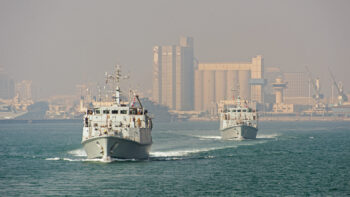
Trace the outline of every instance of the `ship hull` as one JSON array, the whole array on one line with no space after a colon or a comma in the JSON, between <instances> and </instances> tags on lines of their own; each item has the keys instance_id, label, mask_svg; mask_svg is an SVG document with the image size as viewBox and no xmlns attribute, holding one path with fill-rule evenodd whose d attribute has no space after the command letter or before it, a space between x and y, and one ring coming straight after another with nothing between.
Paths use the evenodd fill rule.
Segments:
<instances>
[{"instance_id":1,"label":"ship hull","mask_svg":"<svg viewBox=\"0 0 350 197\"><path fill-rule=\"evenodd\" d=\"M221 137L223 140L236 139L240 140L243 139L256 139L256 137L258 129L254 127L243 125L238 125L240 126L227 127L229 128L222 129L220 130L221 136Z\"/></svg>"},{"instance_id":2,"label":"ship hull","mask_svg":"<svg viewBox=\"0 0 350 197\"><path fill-rule=\"evenodd\" d=\"M128 159L148 159L150 150L152 144L142 144L129 140L117 137L111 136L102 136L100 137L96 137L82 142L84 148L87 154L87 158L91 159L98 158L107 159L111 158Z\"/></svg>"}]
</instances>

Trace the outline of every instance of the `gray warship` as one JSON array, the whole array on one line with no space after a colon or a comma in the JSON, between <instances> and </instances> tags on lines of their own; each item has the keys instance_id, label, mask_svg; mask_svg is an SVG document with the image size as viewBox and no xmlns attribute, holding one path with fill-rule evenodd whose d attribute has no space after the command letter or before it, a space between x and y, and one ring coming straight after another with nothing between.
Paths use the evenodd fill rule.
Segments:
<instances>
[{"instance_id":1,"label":"gray warship","mask_svg":"<svg viewBox=\"0 0 350 197\"><path fill-rule=\"evenodd\" d=\"M238 139L236 140L249 139L256 139L258 128L258 116L256 111L249 106L249 102L246 100L241 100L239 96L238 98L234 100L233 104L228 106L224 106L223 110L220 114L220 129L221 137L223 140Z\"/></svg>"},{"instance_id":2,"label":"gray warship","mask_svg":"<svg viewBox=\"0 0 350 197\"><path fill-rule=\"evenodd\" d=\"M117 66L114 75L107 75L107 80L113 80L116 84L114 102L109 105L101 105L97 107L88 108L84 117L84 124L82 136L82 144L89 159L100 158L104 160L111 160L112 158L125 159L148 159L152 143L152 138L151 134L152 128L152 119L148 116L146 108L144 109L137 95L133 92L133 101L129 100L131 102L121 102L121 93L119 85L119 80L122 78L120 68L121 67Z\"/></svg>"}]
</instances>

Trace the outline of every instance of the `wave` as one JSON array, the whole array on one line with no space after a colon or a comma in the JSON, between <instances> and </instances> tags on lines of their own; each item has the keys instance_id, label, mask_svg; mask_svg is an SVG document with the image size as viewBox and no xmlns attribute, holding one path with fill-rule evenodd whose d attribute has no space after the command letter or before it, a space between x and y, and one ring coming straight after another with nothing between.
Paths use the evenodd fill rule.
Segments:
<instances>
[{"instance_id":1,"label":"wave","mask_svg":"<svg viewBox=\"0 0 350 197\"><path fill-rule=\"evenodd\" d=\"M201 140L211 140L209 139L220 140L221 138L221 136L207 136L193 135L193 137L196 137L200 139Z\"/></svg>"},{"instance_id":2,"label":"wave","mask_svg":"<svg viewBox=\"0 0 350 197\"><path fill-rule=\"evenodd\" d=\"M169 151L159 152L161 151L157 152L151 152L150 155L152 157L174 157L187 156L189 154L194 153L197 151L185 150L181 150L177 151Z\"/></svg>"},{"instance_id":3,"label":"wave","mask_svg":"<svg viewBox=\"0 0 350 197\"><path fill-rule=\"evenodd\" d=\"M259 132L256 138L259 139L273 139L280 136L281 135L276 133L274 134L259 134Z\"/></svg>"},{"instance_id":4,"label":"wave","mask_svg":"<svg viewBox=\"0 0 350 197\"><path fill-rule=\"evenodd\" d=\"M84 149L82 148L78 149L77 149L69 151L68 154L79 157L86 157L87 155Z\"/></svg>"},{"instance_id":5,"label":"wave","mask_svg":"<svg viewBox=\"0 0 350 197\"><path fill-rule=\"evenodd\" d=\"M281 135L276 133L274 134L258 134L257 137L259 139L273 139ZM212 139L217 140L221 140L221 136L207 136L193 135L193 137L201 138L199 139L202 140L208 140ZM231 141L245 141L243 140L231 139L233 140ZM229 141L231 140L227 140L225 141Z\"/></svg>"},{"instance_id":6,"label":"wave","mask_svg":"<svg viewBox=\"0 0 350 197\"><path fill-rule=\"evenodd\" d=\"M51 158L47 158L44 160L53 161L63 161L78 162L76 161L85 162L101 162L106 163L118 161L118 162L122 162L139 161L136 159L126 159L108 158L96 158L92 159L84 158L75 158L61 157L63 158L57 157L53 157ZM79 157L83 157L80 155L79 153ZM74 151L70 151L70 152L74 152L75 150ZM80 151L75 151L78 152Z\"/></svg>"},{"instance_id":7,"label":"wave","mask_svg":"<svg viewBox=\"0 0 350 197\"><path fill-rule=\"evenodd\" d=\"M85 159L79 159L65 158L54 157L52 158L47 158L44 160L53 161L60 161L58 160L65 161L82 161Z\"/></svg>"},{"instance_id":8,"label":"wave","mask_svg":"<svg viewBox=\"0 0 350 197\"><path fill-rule=\"evenodd\" d=\"M207 148L197 149L185 150L167 151L163 151L151 152L150 155L152 157L177 157L188 156L188 155L197 153L213 151L213 150L217 150L229 148L235 148L239 145L235 145L233 146L227 146L217 147Z\"/></svg>"},{"instance_id":9,"label":"wave","mask_svg":"<svg viewBox=\"0 0 350 197\"><path fill-rule=\"evenodd\" d=\"M133 159L123 159L109 158L105 159L101 158L96 159L98 158L94 159L82 159L82 161L87 162L99 162L104 163L119 162L130 162L137 161L139 160Z\"/></svg>"},{"instance_id":10,"label":"wave","mask_svg":"<svg viewBox=\"0 0 350 197\"><path fill-rule=\"evenodd\" d=\"M59 157L56 157L52 158L47 158L44 160L48 160L55 161L60 160L60 158Z\"/></svg>"},{"instance_id":11,"label":"wave","mask_svg":"<svg viewBox=\"0 0 350 197\"><path fill-rule=\"evenodd\" d=\"M163 151L158 151L150 152L150 156L149 159L144 160L132 159L122 159L112 158L104 159L100 158L96 159L78 158L66 158L68 157L61 158L59 157L47 158L44 160L57 161L61 161L78 162L76 161L85 162L99 162L103 163L120 162L128 162L151 161L168 161L181 160L197 158L198 159L202 158L203 159L211 159L216 158L216 156L209 154L211 155L205 154L207 155L195 155L195 154L207 152L217 150L227 149L232 148L236 148L240 146L254 145L262 142L255 141L252 144L250 140L250 143L244 143L245 144L238 143L233 145L207 148L203 148L186 150ZM82 154L77 154L81 152L80 148L76 150L70 151L69 152L74 155L78 155L81 157Z\"/></svg>"},{"instance_id":12,"label":"wave","mask_svg":"<svg viewBox=\"0 0 350 197\"><path fill-rule=\"evenodd\" d=\"M190 149L182 149L166 151L158 150L160 151L154 151L150 152L150 156L148 161L159 161L180 160L185 159L192 158L194 154L211 151L232 148L236 148L239 146L255 145L256 144L263 143L263 141L255 140L249 141L243 141L238 143L234 143L213 147ZM74 162L78 161L85 162L101 162L105 163L114 162L125 162L142 161L146 160L128 159L118 159L114 158L106 159L86 159L87 155L83 148L78 148L80 149L76 149L66 152L73 157L62 157L64 158L57 157L47 158L44 160L55 161L67 161ZM206 136L198 135L193 135L193 137L197 137L201 140L209 140L211 139L216 140L220 140L222 136L210 135L204 135ZM257 139L272 139L277 137L281 134L258 134ZM207 155L203 157L210 159L215 157L211 155Z\"/></svg>"}]
</instances>

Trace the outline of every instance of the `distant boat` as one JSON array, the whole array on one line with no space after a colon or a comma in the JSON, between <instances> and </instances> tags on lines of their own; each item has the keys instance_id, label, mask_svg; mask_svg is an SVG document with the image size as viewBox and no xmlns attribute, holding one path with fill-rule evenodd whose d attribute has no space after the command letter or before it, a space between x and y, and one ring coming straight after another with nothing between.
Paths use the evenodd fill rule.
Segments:
<instances>
[{"instance_id":1,"label":"distant boat","mask_svg":"<svg viewBox=\"0 0 350 197\"><path fill-rule=\"evenodd\" d=\"M144 109L137 95L134 93L134 101L138 100L138 107L136 107L137 103L122 103L120 97L121 92L118 84L121 77L120 69L118 66L114 76L107 76L107 81L112 78L117 84L115 92L114 103L109 105L94 107L88 109L84 117L84 123L82 139L82 143L88 158L101 158L105 160L108 160L112 158L131 159L145 159L149 157L149 154L152 143L152 138L151 134L152 128L152 119L148 116L146 108Z\"/></svg>"},{"instance_id":2,"label":"distant boat","mask_svg":"<svg viewBox=\"0 0 350 197\"><path fill-rule=\"evenodd\" d=\"M241 100L239 96L238 98L234 100L234 104L230 106L224 106L223 110L220 114L220 131L222 140L237 139L239 140L244 139L256 139L258 128L258 116L256 110L255 110L248 106L248 100Z\"/></svg>"}]
</instances>

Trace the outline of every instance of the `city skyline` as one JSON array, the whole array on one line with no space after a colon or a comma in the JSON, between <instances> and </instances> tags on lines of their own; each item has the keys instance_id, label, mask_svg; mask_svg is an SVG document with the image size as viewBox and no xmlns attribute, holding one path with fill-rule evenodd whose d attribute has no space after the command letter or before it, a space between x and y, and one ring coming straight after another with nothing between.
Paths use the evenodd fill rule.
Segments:
<instances>
[{"instance_id":1,"label":"city skyline","mask_svg":"<svg viewBox=\"0 0 350 197\"><path fill-rule=\"evenodd\" d=\"M152 89L152 47L156 45L164 45L177 42L179 36L192 36L195 40L195 57L202 62L213 62L248 61L253 56L261 54L265 60L265 67L278 67L287 72L295 71L303 73L306 64L315 75L320 77L325 95L330 95L331 80L327 68L331 68L337 80L342 81L347 92L350 80L347 76L347 54L350 50L350 42L347 36L350 32L350 26L347 21L349 2L345 1L286 1L282 2L273 0L265 1L223 1L216 3L209 1L186 1L166 2L158 1L138 2L137 6L131 2L107 1L103 3L92 1L53 1L49 2L37 1L5 1L0 1L0 24L2 28L0 35L0 64L17 80L33 80L33 87L38 87L40 96L45 97L57 94L72 94L75 90L75 84L87 83L91 81L103 81L103 73L110 70L116 64L122 64L126 71L134 75L133 85L148 91Z\"/></svg>"}]
</instances>

